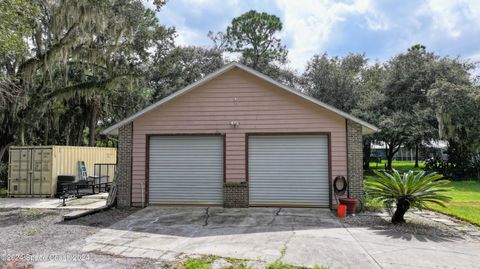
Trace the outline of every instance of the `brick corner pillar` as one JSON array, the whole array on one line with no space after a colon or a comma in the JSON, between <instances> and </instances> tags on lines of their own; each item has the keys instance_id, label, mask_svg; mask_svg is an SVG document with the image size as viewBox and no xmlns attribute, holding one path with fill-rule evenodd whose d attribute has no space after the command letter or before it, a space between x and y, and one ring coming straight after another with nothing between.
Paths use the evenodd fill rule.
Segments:
<instances>
[{"instance_id":1,"label":"brick corner pillar","mask_svg":"<svg viewBox=\"0 0 480 269\"><path fill-rule=\"evenodd\" d=\"M248 207L249 201L249 193L248 184L247 180L242 182L224 182L224 207L231 208L239 208Z\"/></svg>"},{"instance_id":2,"label":"brick corner pillar","mask_svg":"<svg viewBox=\"0 0 480 269\"><path fill-rule=\"evenodd\" d=\"M362 138L362 126L359 124L350 120L347 120L347 153L347 162L348 166L347 169L348 173L349 189L349 195L351 198L355 198L363 200L364 195L363 188L363 161Z\"/></svg>"},{"instance_id":3,"label":"brick corner pillar","mask_svg":"<svg viewBox=\"0 0 480 269\"><path fill-rule=\"evenodd\" d=\"M132 142L133 124L129 123L119 128L118 153L118 158L117 163L118 167L117 170L119 174L117 178L117 207L122 208L131 207L131 199L132 165Z\"/></svg>"}]
</instances>

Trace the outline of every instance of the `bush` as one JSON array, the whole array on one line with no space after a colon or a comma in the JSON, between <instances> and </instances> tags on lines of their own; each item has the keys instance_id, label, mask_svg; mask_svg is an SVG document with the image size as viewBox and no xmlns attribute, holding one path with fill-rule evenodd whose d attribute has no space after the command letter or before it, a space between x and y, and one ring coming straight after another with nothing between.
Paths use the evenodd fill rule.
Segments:
<instances>
[{"instance_id":1,"label":"bush","mask_svg":"<svg viewBox=\"0 0 480 269\"><path fill-rule=\"evenodd\" d=\"M0 188L5 188L7 187L8 177L8 164L0 161Z\"/></svg>"},{"instance_id":2,"label":"bush","mask_svg":"<svg viewBox=\"0 0 480 269\"><path fill-rule=\"evenodd\" d=\"M462 157L450 155L448 161L441 158L437 156L432 157L426 161L425 168L429 171L433 171L443 175L447 178L453 180L460 180L469 179L473 178L480 179L480 154L472 154L464 153Z\"/></svg>"},{"instance_id":3,"label":"bush","mask_svg":"<svg viewBox=\"0 0 480 269\"><path fill-rule=\"evenodd\" d=\"M375 199L367 195L366 194L364 201L364 206L366 211L377 212L381 212L385 207L385 205L379 199Z\"/></svg>"},{"instance_id":4,"label":"bush","mask_svg":"<svg viewBox=\"0 0 480 269\"><path fill-rule=\"evenodd\" d=\"M401 174L394 168L393 173L374 171L378 177L368 177L365 182L365 190L368 196L385 205L396 204L396 209L392 217L392 223L405 223L404 215L411 207L416 208L421 210L427 208L427 203L434 203L444 207L444 202L449 202L452 198L441 193L451 190L445 186L449 181L445 180L440 180L443 176L434 172L427 174L424 170L416 174L412 171Z\"/></svg>"}]
</instances>

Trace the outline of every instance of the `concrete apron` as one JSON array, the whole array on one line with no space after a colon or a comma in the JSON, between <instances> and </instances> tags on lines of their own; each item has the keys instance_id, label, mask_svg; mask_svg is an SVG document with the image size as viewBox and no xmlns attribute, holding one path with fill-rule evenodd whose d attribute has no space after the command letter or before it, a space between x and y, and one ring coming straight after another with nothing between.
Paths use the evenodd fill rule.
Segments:
<instances>
[{"instance_id":1,"label":"concrete apron","mask_svg":"<svg viewBox=\"0 0 480 269\"><path fill-rule=\"evenodd\" d=\"M480 261L480 244L478 240L472 241L461 239L430 237L408 234L387 230L379 230L369 227L346 227L330 211L323 209L248 208L244 209L173 207L148 207L131 215L125 219L87 238L84 251L95 251L129 257L140 257L172 261L182 254L193 255L211 255L267 262L279 261L301 266L322 265L335 268L478 268Z\"/></svg>"},{"instance_id":2,"label":"concrete apron","mask_svg":"<svg viewBox=\"0 0 480 269\"><path fill-rule=\"evenodd\" d=\"M332 214L329 210L323 209L248 208L244 209L205 208L148 207L109 227L88 238L84 251L95 251L128 257L142 257L172 261L180 254L195 255L214 255L242 259L263 261L268 263L277 261L306 266L323 265L332 268L378 268L377 264L363 248Z\"/></svg>"}]
</instances>

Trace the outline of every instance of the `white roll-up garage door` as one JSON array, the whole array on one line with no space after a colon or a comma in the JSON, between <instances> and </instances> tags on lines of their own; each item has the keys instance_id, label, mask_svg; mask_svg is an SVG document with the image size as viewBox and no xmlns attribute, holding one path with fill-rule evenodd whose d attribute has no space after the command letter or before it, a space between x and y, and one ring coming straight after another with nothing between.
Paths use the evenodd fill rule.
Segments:
<instances>
[{"instance_id":1,"label":"white roll-up garage door","mask_svg":"<svg viewBox=\"0 0 480 269\"><path fill-rule=\"evenodd\" d=\"M301 206L314 206L325 207L329 206L329 186L328 179L329 175L328 158L328 137L324 135L250 135L248 143L249 203L254 206L268 205Z\"/></svg>"},{"instance_id":2,"label":"white roll-up garage door","mask_svg":"<svg viewBox=\"0 0 480 269\"><path fill-rule=\"evenodd\" d=\"M223 136L151 136L150 141L149 164L149 204L206 204L221 205L223 201Z\"/></svg>"}]
</instances>

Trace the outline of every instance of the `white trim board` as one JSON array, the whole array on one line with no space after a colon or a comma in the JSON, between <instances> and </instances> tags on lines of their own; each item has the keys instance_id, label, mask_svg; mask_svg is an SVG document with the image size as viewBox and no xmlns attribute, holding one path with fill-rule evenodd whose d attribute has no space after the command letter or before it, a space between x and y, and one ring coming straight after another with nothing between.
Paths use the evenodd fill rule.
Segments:
<instances>
[{"instance_id":1,"label":"white trim board","mask_svg":"<svg viewBox=\"0 0 480 269\"><path fill-rule=\"evenodd\" d=\"M377 127L364 121L349 114L322 102L312 97L306 95L292 88L282 84L275 80L257 71L237 62L233 62L228 64L214 72L176 92L143 109L129 117L105 129L102 134L118 135L118 130L120 127L132 122L137 118L178 97L183 95L213 79L234 68L238 68L270 83L280 88L320 106L325 109L335 113L345 118L353 121L362 125L362 133L367 134L379 131Z\"/></svg>"}]
</instances>

